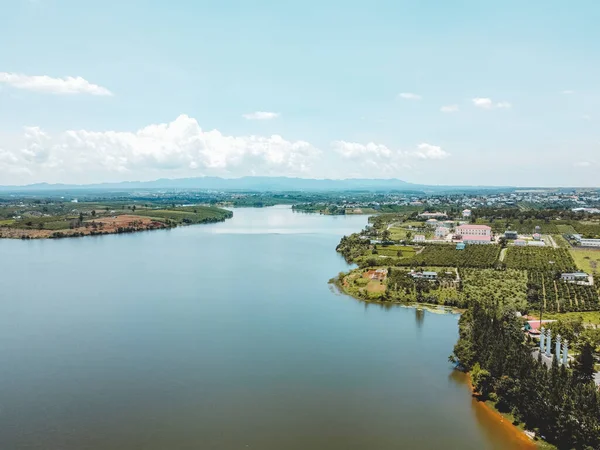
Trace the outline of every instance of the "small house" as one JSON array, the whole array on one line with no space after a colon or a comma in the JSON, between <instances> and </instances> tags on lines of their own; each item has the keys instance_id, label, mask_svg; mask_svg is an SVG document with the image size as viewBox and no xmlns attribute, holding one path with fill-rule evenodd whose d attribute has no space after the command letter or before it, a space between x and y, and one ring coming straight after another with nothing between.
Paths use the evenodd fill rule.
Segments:
<instances>
[{"instance_id":1,"label":"small house","mask_svg":"<svg viewBox=\"0 0 600 450\"><path fill-rule=\"evenodd\" d=\"M537 233L534 233L533 235L533 239L537 241L540 241L541 239L541 234Z\"/></svg>"},{"instance_id":2,"label":"small house","mask_svg":"<svg viewBox=\"0 0 600 450\"><path fill-rule=\"evenodd\" d=\"M446 237L449 233L449 229L445 227L441 226L440 226L436 228L435 232L435 236L438 238L442 238Z\"/></svg>"},{"instance_id":3,"label":"small house","mask_svg":"<svg viewBox=\"0 0 600 450\"><path fill-rule=\"evenodd\" d=\"M526 246L526 241L521 239L518 239L514 241L514 245L517 246Z\"/></svg>"},{"instance_id":4,"label":"small house","mask_svg":"<svg viewBox=\"0 0 600 450\"><path fill-rule=\"evenodd\" d=\"M410 274L414 279L423 279L433 281L437 280L437 273L432 271L427 271L419 272L411 271Z\"/></svg>"},{"instance_id":5,"label":"small house","mask_svg":"<svg viewBox=\"0 0 600 450\"><path fill-rule=\"evenodd\" d=\"M505 231L504 236L507 239L514 240L518 239L518 235L517 231L510 230L506 230L508 231Z\"/></svg>"},{"instance_id":6,"label":"small house","mask_svg":"<svg viewBox=\"0 0 600 450\"><path fill-rule=\"evenodd\" d=\"M376 270L369 270L367 273L367 278L377 281L384 281L387 275L387 269L378 269Z\"/></svg>"},{"instance_id":7,"label":"small house","mask_svg":"<svg viewBox=\"0 0 600 450\"><path fill-rule=\"evenodd\" d=\"M425 242L425 235L415 235L413 239L414 242Z\"/></svg>"},{"instance_id":8,"label":"small house","mask_svg":"<svg viewBox=\"0 0 600 450\"><path fill-rule=\"evenodd\" d=\"M588 279L588 274L584 272L576 272L572 273L562 273L560 278L564 281L587 281Z\"/></svg>"},{"instance_id":9,"label":"small house","mask_svg":"<svg viewBox=\"0 0 600 450\"><path fill-rule=\"evenodd\" d=\"M464 250L466 248L466 244L463 242L458 242L456 246L456 250Z\"/></svg>"}]
</instances>

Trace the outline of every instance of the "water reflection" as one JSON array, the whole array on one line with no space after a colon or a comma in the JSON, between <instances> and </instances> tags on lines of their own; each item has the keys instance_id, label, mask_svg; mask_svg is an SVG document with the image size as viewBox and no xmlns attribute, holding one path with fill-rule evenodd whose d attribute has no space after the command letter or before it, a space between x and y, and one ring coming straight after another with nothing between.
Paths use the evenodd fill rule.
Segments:
<instances>
[{"instance_id":1,"label":"water reflection","mask_svg":"<svg viewBox=\"0 0 600 450\"><path fill-rule=\"evenodd\" d=\"M504 450L508 448L518 450L532 450L537 448L537 445L526 436L521 430L517 428L500 414L484 403L479 401L471 395L471 411L480 428L488 438L492 450ZM448 377L451 384L457 385L463 387L466 392L471 393L470 381L467 374L458 370L453 370Z\"/></svg>"},{"instance_id":2,"label":"water reflection","mask_svg":"<svg viewBox=\"0 0 600 450\"><path fill-rule=\"evenodd\" d=\"M424 321L425 316L425 312L424 310L419 308L415 308L415 322L418 328L422 328Z\"/></svg>"}]
</instances>

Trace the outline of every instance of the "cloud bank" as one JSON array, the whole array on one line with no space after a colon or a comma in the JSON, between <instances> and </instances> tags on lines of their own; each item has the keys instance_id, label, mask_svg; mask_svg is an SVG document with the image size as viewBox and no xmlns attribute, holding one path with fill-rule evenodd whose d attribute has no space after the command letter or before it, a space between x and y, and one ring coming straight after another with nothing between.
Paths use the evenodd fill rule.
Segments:
<instances>
[{"instance_id":1,"label":"cloud bank","mask_svg":"<svg viewBox=\"0 0 600 450\"><path fill-rule=\"evenodd\" d=\"M228 136L217 130L203 130L195 119L183 114L170 123L152 124L135 131L105 131L71 130L51 134L37 127L26 127L17 143L10 146L0 144L0 184L19 184L42 181L55 182L89 182L152 179L160 177L201 176L206 175L232 177L252 175L346 178L359 168L364 177L400 177L421 161L427 160L428 165L449 157L449 153L439 146L423 143L409 149L394 149L382 144L335 141L320 148L303 140L289 141L278 135L264 136Z\"/></svg>"},{"instance_id":2,"label":"cloud bank","mask_svg":"<svg viewBox=\"0 0 600 450\"><path fill-rule=\"evenodd\" d=\"M89 82L81 77L76 77L54 78L46 75L36 76L31 76L14 73L0 72L0 83L8 85L14 88L44 93L68 95L79 94L86 94L98 96L113 96L112 92L106 88Z\"/></svg>"}]
</instances>

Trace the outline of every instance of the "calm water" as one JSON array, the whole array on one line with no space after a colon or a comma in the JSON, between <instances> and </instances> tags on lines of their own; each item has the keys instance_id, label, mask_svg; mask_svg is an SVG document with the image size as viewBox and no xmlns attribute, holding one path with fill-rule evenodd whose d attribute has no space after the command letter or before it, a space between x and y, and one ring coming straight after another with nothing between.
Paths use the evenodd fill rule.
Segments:
<instances>
[{"instance_id":1,"label":"calm water","mask_svg":"<svg viewBox=\"0 0 600 450\"><path fill-rule=\"evenodd\" d=\"M452 372L447 360L457 336L457 315L438 315L406 308L367 305L333 292L326 281L348 267L333 249L342 235L362 228L367 217L331 217L293 213L289 208L235 209L234 218L225 223L135 234L46 241L0 241L0 449L98 450L259 449L520 449L512 436L475 406L462 379Z\"/></svg>"}]
</instances>

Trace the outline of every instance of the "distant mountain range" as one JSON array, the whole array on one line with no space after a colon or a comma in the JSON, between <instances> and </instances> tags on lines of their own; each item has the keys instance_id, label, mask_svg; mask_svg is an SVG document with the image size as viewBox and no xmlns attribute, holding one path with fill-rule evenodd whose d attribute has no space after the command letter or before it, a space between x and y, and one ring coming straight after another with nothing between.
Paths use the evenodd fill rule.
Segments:
<instances>
[{"instance_id":1,"label":"distant mountain range","mask_svg":"<svg viewBox=\"0 0 600 450\"><path fill-rule=\"evenodd\" d=\"M0 192L64 191L71 190L92 190L123 191L145 189L151 190L164 189L214 190L223 191L333 191L356 190L381 191L441 191L487 189L507 189L507 188L472 186L433 186L414 184L397 179L320 179L277 177L254 177L249 176L238 178L203 177L170 179L165 178L152 181L131 181L111 183L89 184L80 185L72 184L58 184L40 183L21 186L0 186Z\"/></svg>"}]
</instances>

